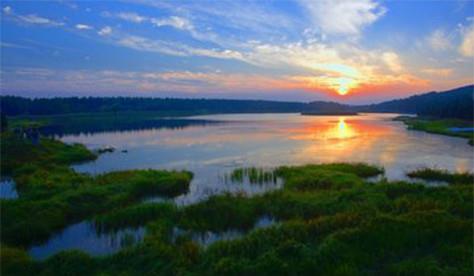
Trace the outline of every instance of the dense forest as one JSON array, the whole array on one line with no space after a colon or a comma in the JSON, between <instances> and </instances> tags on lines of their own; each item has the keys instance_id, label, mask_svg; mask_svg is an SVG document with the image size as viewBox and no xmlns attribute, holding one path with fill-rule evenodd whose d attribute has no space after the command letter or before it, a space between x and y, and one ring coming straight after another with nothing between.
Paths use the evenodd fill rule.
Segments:
<instances>
[{"instance_id":1,"label":"dense forest","mask_svg":"<svg viewBox=\"0 0 474 276\"><path fill-rule=\"evenodd\" d=\"M283 102L252 100L234 100L212 99L183 99L161 98L143 98L121 97L90 97L78 98L79 97L45 99L46 98L34 99L11 96L6 96L1 98L1 110L10 116L23 115L46 115L76 113L105 112L130 111L148 111L171 112L188 112L193 114L222 113L237 113L292 112L299 112L305 108L306 103L290 102Z\"/></svg>"},{"instance_id":2,"label":"dense forest","mask_svg":"<svg viewBox=\"0 0 474 276\"><path fill-rule=\"evenodd\" d=\"M361 110L373 112L413 113L421 116L425 116L447 118L473 119L474 110L473 107L473 96L474 86L470 85L443 92L432 92L413 96L403 99L394 100L367 106L359 107Z\"/></svg>"},{"instance_id":3,"label":"dense forest","mask_svg":"<svg viewBox=\"0 0 474 276\"><path fill-rule=\"evenodd\" d=\"M308 103L296 102L285 102L254 100L197 99L149 98L115 97L87 97L53 98L49 99L43 98L34 99L14 96L4 96L0 97L1 112L9 116L28 115L51 115L77 113L113 112L133 111L160 112L168 116L177 115L211 114L220 113L263 113L310 112L354 111L363 112L382 112L409 113L433 117L467 119L472 120L474 111L473 106L473 96L474 86L470 85L443 92L433 92L370 105L358 106L343 105L338 103L317 101Z\"/></svg>"}]
</instances>

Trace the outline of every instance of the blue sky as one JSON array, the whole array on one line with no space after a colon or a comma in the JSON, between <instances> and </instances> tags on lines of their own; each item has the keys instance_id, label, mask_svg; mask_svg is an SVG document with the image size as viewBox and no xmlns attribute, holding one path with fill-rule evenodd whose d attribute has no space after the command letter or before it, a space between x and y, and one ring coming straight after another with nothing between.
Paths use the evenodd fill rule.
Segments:
<instances>
[{"instance_id":1,"label":"blue sky","mask_svg":"<svg viewBox=\"0 0 474 276\"><path fill-rule=\"evenodd\" d=\"M369 0L349 1L311 0L285 1L136 1L1 1L1 8L1 93L35 97L64 96L133 96L239 98L289 100L332 100L355 103L375 102L433 90L441 90L473 83L474 59L474 1L381 1Z\"/></svg>"}]
</instances>

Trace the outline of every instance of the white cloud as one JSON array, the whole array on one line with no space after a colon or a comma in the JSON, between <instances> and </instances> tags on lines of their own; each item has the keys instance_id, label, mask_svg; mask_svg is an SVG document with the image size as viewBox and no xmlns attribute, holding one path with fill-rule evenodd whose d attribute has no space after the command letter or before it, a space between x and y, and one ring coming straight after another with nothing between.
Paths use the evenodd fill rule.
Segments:
<instances>
[{"instance_id":1,"label":"white cloud","mask_svg":"<svg viewBox=\"0 0 474 276\"><path fill-rule=\"evenodd\" d=\"M75 27L76 29L83 30L88 30L93 29L93 27L89 25L83 24L76 24Z\"/></svg>"},{"instance_id":2,"label":"white cloud","mask_svg":"<svg viewBox=\"0 0 474 276\"><path fill-rule=\"evenodd\" d=\"M44 17L39 16L35 14L30 14L26 15L16 14L10 6L5 6L2 10L5 16L18 23L32 25L37 25L51 27L63 26L65 24L64 23L57 21Z\"/></svg>"},{"instance_id":3,"label":"white cloud","mask_svg":"<svg viewBox=\"0 0 474 276\"><path fill-rule=\"evenodd\" d=\"M141 23L146 22L151 24L156 27L160 27L167 26L172 27L179 30L186 31L194 38L198 40L205 41L209 41L214 43L220 45L223 40L219 38L216 34L208 31L204 32L197 30L191 21L183 17L177 16L172 16L160 18L149 17L132 12L125 12L114 14L107 11L106 12L102 12L102 16L106 17L110 17L117 18L130 22L137 23Z\"/></svg>"},{"instance_id":4,"label":"white cloud","mask_svg":"<svg viewBox=\"0 0 474 276\"><path fill-rule=\"evenodd\" d=\"M11 7L10 6L6 6L3 8L3 12L7 15L11 14L13 12Z\"/></svg>"},{"instance_id":5,"label":"white cloud","mask_svg":"<svg viewBox=\"0 0 474 276\"><path fill-rule=\"evenodd\" d=\"M141 51L145 51L177 56L201 56L222 59L230 59L242 61L259 67L274 70L283 70L301 72L301 78L291 79L298 81L305 81L317 84L323 87L334 89L342 84L353 87L369 84L379 84L385 82L396 83L394 82L406 83L416 79L421 84L423 81L407 72L403 67L398 54L392 51L388 52L362 49L350 44L340 44L333 46L321 42L307 43L291 43L279 45L257 42L249 43L246 47L239 50L232 48L217 49L209 48L197 48L184 44L171 41L155 40L144 37L117 33L110 41L122 46Z\"/></svg>"},{"instance_id":6,"label":"white cloud","mask_svg":"<svg viewBox=\"0 0 474 276\"><path fill-rule=\"evenodd\" d=\"M19 45L17 44L4 42L0 42L0 47L11 48L16 48L27 49L31 49L31 47Z\"/></svg>"},{"instance_id":7,"label":"white cloud","mask_svg":"<svg viewBox=\"0 0 474 276\"><path fill-rule=\"evenodd\" d=\"M112 32L112 28L108 26L106 26L104 27L98 31L98 34L101 36L106 36L111 34Z\"/></svg>"},{"instance_id":8,"label":"white cloud","mask_svg":"<svg viewBox=\"0 0 474 276\"><path fill-rule=\"evenodd\" d=\"M453 69L451 68L425 68L420 71L423 73L437 77L447 77L453 74Z\"/></svg>"},{"instance_id":9,"label":"white cloud","mask_svg":"<svg viewBox=\"0 0 474 276\"><path fill-rule=\"evenodd\" d=\"M309 13L313 22L323 33L330 34L343 34L356 35L360 33L362 28L373 23L386 13L386 8L381 6L373 0L361 0L357 1L349 0L301 0L301 4Z\"/></svg>"},{"instance_id":10,"label":"white cloud","mask_svg":"<svg viewBox=\"0 0 474 276\"><path fill-rule=\"evenodd\" d=\"M148 20L148 18L144 16L142 16L136 13L132 12L122 12L115 15L119 18L130 22L136 23L140 23L144 21Z\"/></svg>"},{"instance_id":11,"label":"white cloud","mask_svg":"<svg viewBox=\"0 0 474 276\"><path fill-rule=\"evenodd\" d=\"M131 35L123 35L115 42L122 46L141 51L153 52L176 56L202 56L223 59L229 59L244 60L243 55L237 51L226 49L223 50L198 48L192 47L184 44L173 42L158 40L154 40L139 36Z\"/></svg>"},{"instance_id":12,"label":"white cloud","mask_svg":"<svg viewBox=\"0 0 474 276\"><path fill-rule=\"evenodd\" d=\"M439 51L450 49L452 47L451 42L451 40L448 34L444 31L440 29L433 31L427 38L428 45L434 50Z\"/></svg>"},{"instance_id":13,"label":"white cloud","mask_svg":"<svg viewBox=\"0 0 474 276\"><path fill-rule=\"evenodd\" d=\"M264 76L252 74L209 72L175 71L162 72L154 71L127 71L105 70L54 70L43 68L17 68L19 69L5 71L8 77L2 89L7 90L14 87L18 91L41 91L46 88L50 91L81 91L110 92L114 93L121 92L179 92L190 93L203 92L207 93L229 91L237 91L241 93L247 91L274 91L276 86L282 89L299 88L305 87L298 80L290 80L285 76L278 77L272 76Z\"/></svg>"},{"instance_id":14,"label":"white cloud","mask_svg":"<svg viewBox=\"0 0 474 276\"><path fill-rule=\"evenodd\" d=\"M178 44L157 40L153 40L139 36L129 35L123 35L117 42L119 45L133 49L141 51L155 52L160 53L177 56L187 56L189 55L184 47Z\"/></svg>"},{"instance_id":15,"label":"white cloud","mask_svg":"<svg viewBox=\"0 0 474 276\"><path fill-rule=\"evenodd\" d=\"M16 18L20 21L24 23L35 25L50 26L63 26L64 24L65 23L55 21L47 18L38 16L34 14L31 14L27 15L17 15Z\"/></svg>"},{"instance_id":16,"label":"white cloud","mask_svg":"<svg viewBox=\"0 0 474 276\"><path fill-rule=\"evenodd\" d=\"M177 29L186 30L192 30L195 28L194 27L190 21L184 18L176 16L171 16L168 18L159 19L155 18L152 18L151 21L154 25L158 27L165 26L169 26L173 27Z\"/></svg>"},{"instance_id":17,"label":"white cloud","mask_svg":"<svg viewBox=\"0 0 474 276\"><path fill-rule=\"evenodd\" d=\"M135 23L149 22L157 27L168 26L175 27L173 28L184 30L190 30L188 31L194 30L193 24L187 19L183 17L176 16L172 16L165 18L159 18L149 17L132 12L122 12L114 14L107 12L103 12L102 15L106 17L113 17L121 19L127 21Z\"/></svg>"},{"instance_id":18,"label":"white cloud","mask_svg":"<svg viewBox=\"0 0 474 276\"><path fill-rule=\"evenodd\" d=\"M463 28L461 30L462 38L462 42L458 49L461 54L468 57L474 57L474 23L472 23L469 27Z\"/></svg>"},{"instance_id":19,"label":"white cloud","mask_svg":"<svg viewBox=\"0 0 474 276\"><path fill-rule=\"evenodd\" d=\"M382 55L382 59L389 68L390 70L394 72L398 72L402 71L403 68L400 61L399 57L396 53L392 52L384 52Z\"/></svg>"}]
</instances>

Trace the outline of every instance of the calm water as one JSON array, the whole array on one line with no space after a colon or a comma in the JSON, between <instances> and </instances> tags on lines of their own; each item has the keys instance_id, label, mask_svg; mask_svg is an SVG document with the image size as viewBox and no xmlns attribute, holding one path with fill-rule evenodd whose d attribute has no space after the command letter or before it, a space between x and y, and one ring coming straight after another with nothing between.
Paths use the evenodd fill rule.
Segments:
<instances>
[{"instance_id":1,"label":"calm water","mask_svg":"<svg viewBox=\"0 0 474 276\"><path fill-rule=\"evenodd\" d=\"M116 147L116 152L103 154L96 161L74 166L77 171L95 174L117 170L143 168L191 170L194 174L189 193L174 199L177 204L191 204L215 194L226 192L256 194L281 188L282 181L252 184L246 179L241 183L231 182L227 176L235 168L256 166L270 169L282 165L333 162L365 162L384 166L389 179L405 179L405 172L422 167L431 167L459 171L473 170L473 149L465 139L436 135L415 131L407 131L403 123L390 120L397 115L373 114L357 116L301 116L297 114L246 114L242 115L212 115L195 117L196 122L207 123L191 124L177 128L157 128L136 130L96 132L62 136L62 141L85 143L89 148ZM104 255L116 252L126 245L123 240L142 240L145 228L119 230L116 234L99 234L91 223L83 222L70 226L43 244L29 249L33 257L41 259L63 250L80 249L92 255ZM190 233L176 228L173 235L189 235L191 239L204 246L219 240L233 239L244 235L241 231L231 230L220 233ZM273 219L264 217L256 224L256 228L269 226L275 223ZM150 196L144 202L163 202L169 199Z\"/></svg>"},{"instance_id":2,"label":"calm water","mask_svg":"<svg viewBox=\"0 0 474 276\"><path fill-rule=\"evenodd\" d=\"M194 117L195 120L216 121L221 123L193 125L177 129L156 129L133 131L120 131L62 136L62 141L84 143L92 149L110 145L118 149L114 152L101 155L96 161L75 166L77 171L95 174L109 171L142 168L189 170L195 174L188 194L175 199L178 204L189 204L203 199L210 195L227 191L234 192L260 193L275 188L275 185L258 185L225 183L222 178L235 168L251 166L269 168L285 165L332 162L365 162L385 166L388 179L404 179L407 171L424 167L440 168L458 171L472 170L473 164L472 148L465 139L431 134L417 131L408 131L402 122L391 121L395 114L364 114L360 116L302 116L298 114L233 114L231 115L211 115ZM124 154L121 150L129 151Z\"/></svg>"},{"instance_id":3,"label":"calm water","mask_svg":"<svg viewBox=\"0 0 474 276\"><path fill-rule=\"evenodd\" d=\"M179 228L175 227L173 230L173 239L175 240L181 236L188 236L191 240L204 247L206 247L218 241L222 241L231 240L243 237L247 232L242 230L234 229L229 230L222 232L214 232L210 231L202 232L191 232L183 230ZM259 229L267 228L277 224L277 220L269 216L261 216L256 222L252 229L252 230Z\"/></svg>"},{"instance_id":4,"label":"calm water","mask_svg":"<svg viewBox=\"0 0 474 276\"><path fill-rule=\"evenodd\" d=\"M44 259L61 251L66 250L81 250L93 256L97 256L111 254L117 252L124 247L131 245L142 240L145 234L145 229L142 227L135 229L130 228L122 229L116 232L110 233L98 233L92 222L84 221L79 223L71 225L66 228L60 233L52 237L50 240L43 244L30 248L29 253L34 259Z\"/></svg>"},{"instance_id":5,"label":"calm water","mask_svg":"<svg viewBox=\"0 0 474 276\"><path fill-rule=\"evenodd\" d=\"M16 188L15 182L10 178L3 178L1 179L0 180L0 199L14 199L18 198L18 194Z\"/></svg>"}]
</instances>

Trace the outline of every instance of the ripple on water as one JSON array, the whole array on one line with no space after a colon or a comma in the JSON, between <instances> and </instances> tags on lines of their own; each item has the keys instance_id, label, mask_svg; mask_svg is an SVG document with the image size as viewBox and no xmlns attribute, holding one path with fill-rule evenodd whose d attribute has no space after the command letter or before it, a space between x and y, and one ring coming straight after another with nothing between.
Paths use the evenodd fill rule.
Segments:
<instances>
[{"instance_id":1,"label":"ripple on water","mask_svg":"<svg viewBox=\"0 0 474 276\"><path fill-rule=\"evenodd\" d=\"M196 232L180 229L182 228L175 227L173 230L173 240L175 241L180 237L185 236L190 238L191 240L204 247L207 247L212 244L219 241L224 241L237 239L242 237L249 232L235 229L231 229L226 231L220 232L204 231L206 232ZM251 230L266 228L279 224L275 218L268 216L261 216L256 222Z\"/></svg>"}]
</instances>

